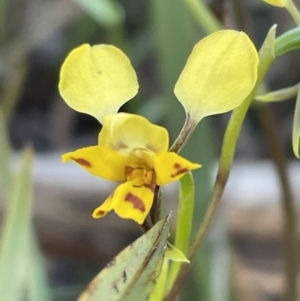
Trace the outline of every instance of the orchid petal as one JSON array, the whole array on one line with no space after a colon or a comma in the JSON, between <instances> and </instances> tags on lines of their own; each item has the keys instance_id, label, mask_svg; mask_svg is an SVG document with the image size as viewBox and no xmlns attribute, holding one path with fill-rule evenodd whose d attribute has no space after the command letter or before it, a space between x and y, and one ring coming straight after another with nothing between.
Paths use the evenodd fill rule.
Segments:
<instances>
[{"instance_id":1,"label":"orchid petal","mask_svg":"<svg viewBox=\"0 0 300 301\"><path fill-rule=\"evenodd\" d=\"M199 169L202 166L199 164L193 163L173 152L164 152L166 153L161 153L154 156L153 160L156 177L156 185L165 185L176 180L180 179L184 174L190 170Z\"/></svg>"},{"instance_id":2,"label":"orchid petal","mask_svg":"<svg viewBox=\"0 0 300 301\"><path fill-rule=\"evenodd\" d=\"M90 147L82 148L72 152L67 153L62 156L62 161L65 163L69 161L74 161L93 175L98 176L104 179L112 181L126 181L125 169L126 163L126 158L118 153L110 149L104 147L96 146L92 146Z\"/></svg>"},{"instance_id":3,"label":"orchid petal","mask_svg":"<svg viewBox=\"0 0 300 301\"><path fill-rule=\"evenodd\" d=\"M164 128L153 124L143 117L138 115L125 113L120 113L116 114L112 114L106 115L103 121L103 127L99 135L99 145L112 149L126 156L128 156L134 149L143 149L148 150L153 153L159 153L157 152L167 151L169 142L168 131Z\"/></svg>"},{"instance_id":4,"label":"orchid petal","mask_svg":"<svg viewBox=\"0 0 300 301\"><path fill-rule=\"evenodd\" d=\"M149 212L153 202L154 194L153 190L148 187L143 186L137 187L133 186L131 182L129 181L118 186L112 195L100 206L94 210L93 217L96 218L100 218L106 215L109 211L113 209L121 218L127 219L131 219L138 223L138 224L142 224Z\"/></svg>"},{"instance_id":5,"label":"orchid petal","mask_svg":"<svg viewBox=\"0 0 300 301\"><path fill-rule=\"evenodd\" d=\"M223 113L227 112L239 106L246 97L248 96L255 84L257 77L258 54L253 44L245 33L232 30L223 30L214 33L201 40L194 48L175 86L175 94L185 109L187 114L192 121L197 123L206 116Z\"/></svg>"},{"instance_id":6,"label":"orchid petal","mask_svg":"<svg viewBox=\"0 0 300 301\"><path fill-rule=\"evenodd\" d=\"M73 109L79 112L85 113L95 117L102 123L105 114L116 113L122 105L135 96L138 91L138 84L136 74L128 58L122 51L115 47L110 45L98 45L92 46L84 44L71 52L65 60L61 69L60 76L59 90L66 103Z\"/></svg>"}]
</instances>

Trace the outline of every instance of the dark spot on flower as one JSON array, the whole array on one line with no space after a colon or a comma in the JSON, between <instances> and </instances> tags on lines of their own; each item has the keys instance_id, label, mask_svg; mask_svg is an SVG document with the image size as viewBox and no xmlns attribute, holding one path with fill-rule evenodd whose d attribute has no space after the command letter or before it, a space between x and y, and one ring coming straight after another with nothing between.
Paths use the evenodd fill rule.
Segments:
<instances>
[{"instance_id":1,"label":"dark spot on flower","mask_svg":"<svg viewBox=\"0 0 300 301\"><path fill-rule=\"evenodd\" d=\"M182 166L178 163L175 163L173 167L173 168L177 171L170 176L173 178L177 176L187 172L188 170L189 169Z\"/></svg>"},{"instance_id":2,"label":"dark spot on flower","mask_svg":"<svg viewBox=\"0 0 300 301\"><path fill-rule=\"evenodd\" d=\"M102 210L98 210L100 211L97 211L96 216L98 217L102 217L105 213L106 212Z\"/></svg>"},{"instance_id":3,"label":"dark spot on flower","mask_svg":"<svg viewBox=\"0 0 300 301\"><path fill-rule=\"evenodd\" d=\"M70 158L79 164L85 167L90 168L92 167L92 164L88 161L82 158L76 158L72 157Z\"/></svg>"},{"instance_id":4,"label":"dark spot on flower","mask_svg":"<svg viewBox=\"0 0 300 301\"><path fill-rule=\"evenodd\" d=\"M143 202L140 198L135 195L131 193L128 193L125 198L125 201L129 202L133 204L134 208L140 210L141 212L145 212L145 206Z\"/></svg>"}]
</instances>

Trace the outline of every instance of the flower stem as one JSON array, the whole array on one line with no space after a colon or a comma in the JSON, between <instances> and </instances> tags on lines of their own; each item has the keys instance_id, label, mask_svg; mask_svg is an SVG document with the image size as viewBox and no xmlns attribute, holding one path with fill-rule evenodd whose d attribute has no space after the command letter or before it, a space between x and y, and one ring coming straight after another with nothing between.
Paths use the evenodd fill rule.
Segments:
<instances>
[{"instance_id":1,"label":"flower stem","mask_svg":"<svg viewBox=\"0 0 300 301\"><path fill-rule=\"evenodd\" d=\"M281 185L282 193L282 203L283 215L284 231L286 268L285 273L285 284L284 301L292 301L296 300L297 294L297 283L298 261L298 244L296 224L296 219L294 202L289 181L287 169L287 162L284 148L278 135L278 127L271 110L266 106L257 106L257 112L264 136L266 142L271 156L276 166Z\"/></svg>"},{"instance_id":2,"label":"flower stem","mask_svg":"<svg viewBox=\"0 0 300 301\"><path fill-rule=\"evenodd\" d=\"M299 25L300 27L300 14L293 1L291 0L286 2L286 6L285 6L288 11L294 20L298 27Z\"/></svg>"},{"instance_id":3,"label":"flower stem","mask_svg":"<svg viewBox=\"0 0 300 301\"><path fill-rule=\"evenodd\" d=\"M160 217L161 207L161 190L159 185L155 186L154 194L154 198L152 207L150 212L150 216L153 224L154 226L158 221Z\"/></svg>"},{"instance_id":4,"label":"flower stem","mask_svg":"<svg viewBox=\"0 0 300 301\"><path fill-rule=\"evenodd\" d=\"M180 133L175 141L171 147L169 151L179 153L188 141L191 135L195 129L197 125L197 123L192 120L191 119L189 114L187 112L185 123Z\"/></svg>"}]
</instances>

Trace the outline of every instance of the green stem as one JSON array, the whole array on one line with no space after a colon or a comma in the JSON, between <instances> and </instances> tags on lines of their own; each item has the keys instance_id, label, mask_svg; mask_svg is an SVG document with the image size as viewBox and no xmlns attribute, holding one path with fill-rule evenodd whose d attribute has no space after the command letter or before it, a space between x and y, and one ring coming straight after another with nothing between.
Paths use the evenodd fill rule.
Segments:
<instances>
[{"instance_id":1,"label":"green stem","mask_svg":"<svg viewBox=\"0 0 300 301\"><path fill-rule=\"evenodd\" d=\"M296 27L286 32L277 38L276 37L275 46L275 51L276 57L281 56L289 52L296 50L300 48L300 27Z\"/></svg>"},{"instance_id":2,"label":"green stem","mask_svg":"<svg viewBox=\"0 0 300 301\"><path fill-rule=\"evenodd\" d=\"M264 49L264 45L260 52L260 62L258 68L258 76L257 81L252 91L239 107L234 110L229 121L225 134L223 142L219 166L213 191L212 198L201 225L189 250L189 259L193 260L207 233L212 220L214 216L227 182L235 153L235 149L241 128L247 112L259 86L274 60L275 57L269 53L268 44ZM164 300L165 301L174 301L179 293L184 279L189 269L189 265L184 265L181 270L171 290ZM270 31L275 35L275 28L273 27ZM271 43L272 51L275 44Z\"/></svg>"},{"instance_id":3,"label":"green stem","mask_svg":"<svg viewBox=\"0 0 300 301\"><path fill-rule=\"evenodd\" d=\"M201 26L207 34L212 33L219 30L223 28L222 24L219 21L208 7L206 3L205 3L201 0L184 0L191 14Z\"/></svg>"},{"instance_id":4,"label":"green stem","mask_svg":"<svg viewBox=\"0 0 300 301\"><path fill-rule=\"evenodd\" d=\"M161 190L159 185L155 186L154 194L154 198L152 207L150 213L151 220L153 225L155 225L158 221L160 217L161 209Z\"/></svg>"},{"instance_id":5,"label":"green stem","mask_svg":"<svg viewBox=\"0 0 300 301\"><path fill-rule=\"evenodd\" d=\"M300 15L298 10L294 4L292 0L286 2L286 6L285 6L288 11L294 20L298 27L299 25L300 27Z\"/></svg>"},{"instance_id":6,"label":"green stem","mask_svg":"<svg viewBox=\"0 0 300 301\"><path fill-rule=\"evenodd\" d=\"M194 121L190 119L190 115L188 114L187 113L184 126L182 128L180 133L173 144L169 150L170 152L174 152L179 153L188 141L191 136L197 125Z\"/></svg>"},{"instance_id":7,"label":"green stem","mask_svg":"<svg viewBox=\"0 0 300 301\"><path fill-rule=\"evenodd\" d=\"M278 127L271 110L266 106L257 106L257 111L269 152L276 166L281 185L282 193L282 203L284 227L285 251L286 266L285 271L285 286L284 301L294 301L297 296L297 283L298 261L298 240L297 235L295 207L287 171L287 161L283 145L278 134Z\"/></svg>"}]
</instances>

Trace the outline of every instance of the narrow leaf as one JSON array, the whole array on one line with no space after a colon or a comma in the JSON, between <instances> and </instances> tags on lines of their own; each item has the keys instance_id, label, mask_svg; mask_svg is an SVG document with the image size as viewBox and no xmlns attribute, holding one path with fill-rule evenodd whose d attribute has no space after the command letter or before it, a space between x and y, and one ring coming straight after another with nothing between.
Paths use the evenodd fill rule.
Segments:
<instances>
[{"instance_id":1,"label":"narrow leaf","mask_svg":"<svg viewBox=\"0 0 300 301\"><path fill-rule=\"evenodd\" d=\"M172 245L173 244L168 243L167 248L165 254L165 258L171 260L171 261L180 262L184 262L188 263L190 262L186 257L184 253L180 250Z\"/></svg>"},{"instance_id":2,"label":"narrow leaf","mask_svg":"<svg viewBox=\"0 0 300 301\"><path fill-rule=\"evenodd\" d=\"M266 37L262 46L259 51L259 59L258 72L258 76L257 83L260 83L264 77L270 66L274 60L275 58L275 43L276 31L277 25L273 25L270 29Z\"/></svg>"},{"instance_id":3,"label":"narrow leaf","mask_svg":"<svg viewBox=\"0 0 300 301\"><path fill-rule=\"evenodd\" d=\"M256 100L264 102L278 102L286 100L296 96L298 92L300 84L298 84L291 87L286 88L274 91L271 92L263 95L259 95L255 97L255 101Z\"/></svg>"},{"instance_id":4,"label":"narrow leaf","mask_svg":"<svg viewBox=\"0 0 300 301\"><path fill-rule=\"evenodd\" d=\"M0 162L0 185L2 189L1 189L5 194L5 196L7 196L8 190L10 183L10 172L9 168L10 156L10 147L7 135L7 129L6 127L4 115L1 109L0 110Z\"/></svg>"},{"instance_id":5,"label":"narrow leaf","mask_svg":"<svg viewBox=\"0 0 300 301\"><path fill-rule=\"evenodd\" d=\"M170 221L170 217L168 216L159 222L145 234L125 249L109 263L107 267L98 274L79 298L78 301L97 301L101 300L110 301L141 301L148 300L149 296L155 285L155 280L158 276L160 272L167 243L167 238L169 234Z\"/></svg>"},{"instance_id":6,"label":"narrow leaf","mask_svg":"<svg viewBox=\"0 0 300 301\"><path fill-rule=\"evenodd\" d=\"M50 293L50 289L48 283L47 274L47 270L45 266L41 251L36 237L34 232L32 228L30 228L29 241L28 264L27 262L28 268L29 301L47 301L51 300Z\"/></svg>"},{"instance_id":7,"label":"narrow leaf","mask_svg":"<svg viewBox=\"0 0 300 301\"><path fill-rule=\"evenodd\" d=\"M30 168L32 156L31 148L24 151L21 170L16 177L11 189L10 198L10 203L7 209L7 213L6 220L2 237L2 241L0 257L0 300L12 301L17 300L21 293L25 272L26 271L28 244L29 226L31 218L31 206L32 198L31 183Z\"/></svg>"}]
</instances>

